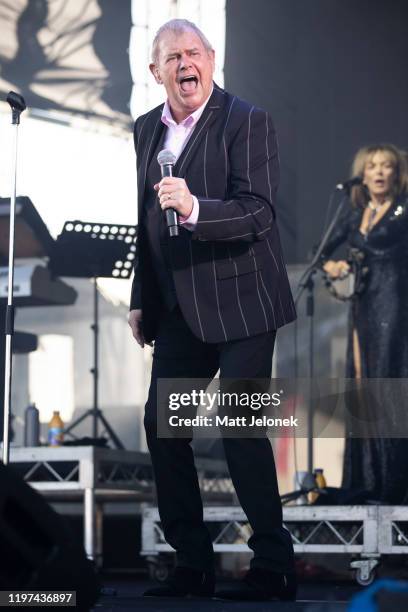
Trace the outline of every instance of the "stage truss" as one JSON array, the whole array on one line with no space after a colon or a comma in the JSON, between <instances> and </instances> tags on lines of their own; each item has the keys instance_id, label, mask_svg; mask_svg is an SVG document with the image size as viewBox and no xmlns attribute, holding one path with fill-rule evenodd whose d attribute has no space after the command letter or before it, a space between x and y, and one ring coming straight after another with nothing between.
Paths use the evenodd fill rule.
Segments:
<instances>
[{"instance_id":1,"label":"stage truss","mask_svg":"<svg viewBox=\"0 0 408 612\"><path fill-rule=\"evenodd\" d=\"M341 554L353 556L350 566L358 583L362 585L369 585L373 580L382 555L408 554L408 507L400 506L369 506L296 506L283 508L284 523L292 537L295 553L301 554L310 553ZM220 553L251 552L247 545L247 541L252 532L246 517L242 510L235 506L215 506L204 508L204 519L212 536L214 551ZM142 520L142 549L141 554L146 556L152 574L159 578L167 575L168 556L162 554L175 551L165 542L157 507L144 509Z\"/></svg>"},{"instance_id":2,"label":"stage truss","mask_svg":"<svg viewBox=\"0 0 408 612\"><path fill-rule=\"evenodd\" d=\"M148 453L87 446L67 446L55 448L40 447L36 448L11 448L10 462L25 481L52 502L77 502L83 504L84 518L84 547L88 557L94 560L99 567L103 564L103 527L104 505L108 503L138 502L142 505L155 503L155 490L150 459ZM217 460L197 458L196 465L203 498L207 503L234 503L235 493L224 462Z\"/></svg>"}]
</instances>

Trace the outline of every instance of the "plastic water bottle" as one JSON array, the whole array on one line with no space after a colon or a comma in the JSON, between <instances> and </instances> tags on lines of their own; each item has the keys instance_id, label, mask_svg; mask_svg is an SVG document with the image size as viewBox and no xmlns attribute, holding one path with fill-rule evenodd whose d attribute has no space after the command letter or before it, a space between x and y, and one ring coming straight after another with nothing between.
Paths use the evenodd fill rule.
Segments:
<instances>
[{"instance_id":1,"label":"plastic water bottle","mask_svg":"<svg viewBox=\"0 0 408 612\"><path fill-rule=\"evenodd\" d=\"M53 416L50 421L48 427L48 445L54 447L61 446L63 441L63 437L64 423L61 418L59 411L54 411Z\"/></svg>"},{"instance_id":2,"label":"plastic water bottle","mask_svg":"<svg viewBox=\"0 0 408 612\"><path fill-rule=\"evenodd\" d=\"M24 443L25 447L36 447L40 445L39 436L40 427L39 420L39 412L34 403L28 405L25 411L24 418Z\"/></svg>"}]
</instances>

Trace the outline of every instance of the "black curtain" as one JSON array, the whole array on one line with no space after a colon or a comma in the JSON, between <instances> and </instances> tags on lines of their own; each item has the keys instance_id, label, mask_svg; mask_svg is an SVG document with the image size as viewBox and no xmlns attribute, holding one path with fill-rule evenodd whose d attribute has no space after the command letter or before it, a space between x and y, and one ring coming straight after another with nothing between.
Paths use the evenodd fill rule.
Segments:
<instances>
[{"instance_id":1,"label":"black curtain","mask_svg":"<svg viewBox=\"0 0 408 612\"><path fill-rule=\"evenodd\" d=\"M406 76L408 52L408 0L283 0L227 0L225 82L226 89L268 110L274 119L279 136L282 174L279 195L279 219L287 260L292 263L305 262L320 235L329 195L334 185L348 175L353 155L360 146L379 141L391 142L408 149L408 80Z\"/></svg>"}]
</instances>

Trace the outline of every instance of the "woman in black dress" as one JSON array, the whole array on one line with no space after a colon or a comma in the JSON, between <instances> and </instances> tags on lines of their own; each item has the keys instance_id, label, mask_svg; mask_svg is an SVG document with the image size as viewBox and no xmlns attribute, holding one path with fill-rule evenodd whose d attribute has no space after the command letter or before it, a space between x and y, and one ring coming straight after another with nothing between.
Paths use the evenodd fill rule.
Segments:
<instances>
[{"instance_id":1,"label":"woman in black dress","mask_svg":"<svg viewBox=\"0 0 408 612\"><path fill-rule=\"evenodd\" d=\"M389 144L369 146L359 150L354 159L352 175L361 177L363 184L353 187L351 194L351 204L338 223L324 252L324 270L330 278L346 277L350 269L350 263L344 260L336 261L328 259L339 245L346 242L352 251L360 284L351 302L346 370L346 378L408 378L408 179L406 154L394 146ZM382 503L397 504L407 499L408 485L408 438L381 437L381 425L377 424L377 437L366 439L346 437L342 486L349 489L362 489L370 491L370 498ZM390 396L379 406L390 421L400 422L402 435L408 436L408 415L401 423L401 390L397 382L386 387L396 391L394 402ZM402 399L408 405L408 396Z\"/></svg>"}]
</instances>

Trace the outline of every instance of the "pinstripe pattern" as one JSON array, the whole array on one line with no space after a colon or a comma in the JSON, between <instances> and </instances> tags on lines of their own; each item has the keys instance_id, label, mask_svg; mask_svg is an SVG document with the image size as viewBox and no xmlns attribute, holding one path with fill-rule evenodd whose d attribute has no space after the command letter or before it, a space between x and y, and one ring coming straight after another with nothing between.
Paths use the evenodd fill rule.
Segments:
<instances>
[{"instance_id":1,"label":"pinstripe pattern","mask_svg":"<svg viewBox=\"0 0 408 612\"><path fill-rule=\"evenodd\" d=\"M227 116L223 132L223 146L224 150L225 170L225 194L227 194L228 184L228 159L226 143L225 138L225 134L230 116L231 114L232 108L236 99L236 97L234 96L230 105Z\"/></svg>"},{"instance_id":2,"label":"pinstripe pattern","mask_svg":"<svg viewBox=\"0 0 408 612\"><path fill-rule=\"evenodd\" d=\"M232 236L227 237L229 238L224 238L214 239L217 240L223 241L226 240L231 241L235 240L249 236L252 236L252 233L245 233L247 234L243 234ZM257 236L259 236L270 230L270 228L266 228L260 232L258 232Z\"/></svg>"},{"instance_id":3,"label":"pinstripe pattern","mask_svg":"<svg viewBox=\"0 0 408 612\"><path fill-rule=\"evenodd\" d=\"M274 323L273 321L274 328L276 328L276 321L275 312L274 308L273 303L266 288L263 278L261 270L259 270L259 273L262 284L264 290L272 310L273 318Z\"/></svg>"},{"instance_id":4,"label":"pinstripe pattern","mask_svg":"<svg viewBox=\"0 0 408 612\"><path fill-rule=\"evenodd\" d=\"M205 338L202 325L200 316L198 308L197 294L196 290L194 274L194 263L193 259L192 246L190 241L189 246L190 250L191 270L192 287L193 291L194 301L197 319L199 324L201 335L202 340L205 341Z\"/></svg>"},{"instance_id":5,"label":"pinstripe pattern","mask_svg":"<svg viewBox=\"0 0 408 612\"><path fill-rule=\"evenodd\" d=\"M278 298L280 306L282 317L285 325L286 323L286 319L284 310L282 304L280 293L280 292L278 288ZM272 250L271 246L268 239L267 240L267 244L270 252L272 256L276 266L278 272L279 272L279 268L274 254Z\"/></svg>"},{"instance_id":6,"label":"pinstripe pattern","mask_svg":"<svg viewBox=\"0 0 408 612\"><path fill-rule=\"evenodd\" d=\"M274 254L271 247L269 240L269 239L266 240L268 247L268 248L273 259L277 270L279 273L279 268Z\"/></svg>"},{"instance_id":7,"label":"pinstripe pattern","mask_svg":"<svg viewBox=\"0 0 408 612\"><path fill-rule=\"evenodd\" d=\"M237 300L242 319L243 322L245 327L247 337L248 335L249 337L249 333L247 324L243 311L242 307L239 293L238 278L238 274L237 265L235 261L234 263L235 271L236 277L235 275L236 290Z\"/></svg>"},{"instance_id":8,"label":"pinstripe pattern","mask_svg":"<svg viewBox=\"0 0 408 612\"><path fill-rule=\"evenodd\" d=\"M252 213L252 212L246 214L246 215L235 217L219 219L215 219L202 221L198 221L197 224L212 223L224 223L224 222L240 220L244 219L250 216L254 216L262 211L266 207L262 206L261 208Z\"/></svg>"},{"instance_id":9,"label":"pinstripe pattern","mask_svg":"<svg viewBox=\"0 0 408 612\"><path fill-rule=\"evenodd\" d=\"M269 147L268 140L269 134L268 115L269 114L265 113L266 131L266 153L268 161L270 159L269 152ZM273 201L272 190L272 188L270 179L270 175L269 162L266 166L267 175L267 179L269 191L269 198L271 202ZM268 222L269 223L271 223L273 219L273 212L271 212L271 216Z\"/></svg>"},{"instance_id":10,"label":"pinstripe pattern","mask_svg":"<svg viewBox=\"0 0 408 612\"><path fill-rule=\"evenodd\" d=\"M268 119L268 115L269 114L265 113L266 125L266 151L268 161L269 159L269 149L268 140L269 132ZM270 178L269 164L266 165L267 174L267 178L269 190L269 197L271 202L273 201L272 194L272 192Z\"/></svg>"},{"instance_id":11,"label":"pinstripe pattern","mask_svg":"<svg viewBox=\"0 0 408 612\"><path fill-rule=\"evenodd\" d=\"M251 124L251 116L254 109L254 106L252 106L249 113L248 118L248 126L247 147L247 173L249 189L250 194L252 191L252 187L249 169L250 171L250 146Z\"/></svg>"},{"instance_id":12,"label":"pinstripe pattern","mask_svg":"<svg viewBox=\"0 0 408 612\"><path fill-rule=\"evenodd\" d=\"M224 127L223 133L223 137L225 140L225 134L226 130L229 120L231 114L232 108L235 102L236 98L236 96L235 95L232 99L230 106L228 110L227 116Z\"/></svg>"},{"instance_id":13,"label":"pinstripe pattern","mask_svg":"<svg viewBox=\"0 0 408 612\"><path fill-rule=\"evenodd\" d=\"M256 284L258 297L264 314L266 328L268 328L268 322L265 309L262 301L259 289L258 272L258 268L254 253L252 246L250 249L253 259L255 274Z\"/></svg>"},{"instance_id":14,"label":"pinstripe pattern","mask_svg":"<svg viewBox=\"0 0 408 612\"><path fill-rule=\"evenodd\" d=\"M179 169L180 173L181 173L183 167L186 163L194 145L201 134L205 126L209 121L213 113L213 111L211 111L205 120L195 137L191 142L191 138L187 145L187 147L184 155L183 156L183 160ZM194 133L193 131L193 135L194 137Z\"/></svg>"},{"instance_id":15,"label":"pinstripe pattern","mask_svg":"<svg viewBox=\"0 0 408 612\"><path fill-rule=\"evenodd\" d=\"M175 167L175 174L184 177L191 193L197 197L199 204L199 217L195 231L182 230L173 257L173 278L180 307L186 321L195 335L205 342L226 342L275 329L294 319L294 308L280 247L275 220L274 202L279 173L277 162L276 140L272 122L266 113L215 87L211 98ZM161 133L159 128L162 106L138 120L139 140L136 144L141 159L138 165L139 207L143 206L143 185L150 164L157 163L152 157ZM146 340L154 339L157 326L155 301L159 290L152 287L151 298L148 298L149 286L154 283L155 276L145 257L135 284L141 287L141 304L147 304L143 316Z\"/></svg>"},{"instance_id":16,"label":"pinstripe pattern","mask_svg":"<svg viewBox=\"0 0 408 612\"><path fill-rule=\"evenodd\" d=\"M206 134L204 150L204 156L203 171L204 181L205 193L207 199L208 197L208 190L206 174L207 166L207 156L208 136L208 131Z\"/></svg>"},{"instance_id":17,"label":"pinstripe pattern","mask_svg":"<svg viewBox=\"0 0 408 612\"><path fill-rule=\"evenodd\" d=\"M228 339L223 321L220 308L218 291L216 274L216 270L214 252L214 245L212 245L212 261L213 265L214 281L214 287L216 299L217 309L218 315L222 328L225 340L226 341L228 341Z\"/></svg>"}]
</instances>

